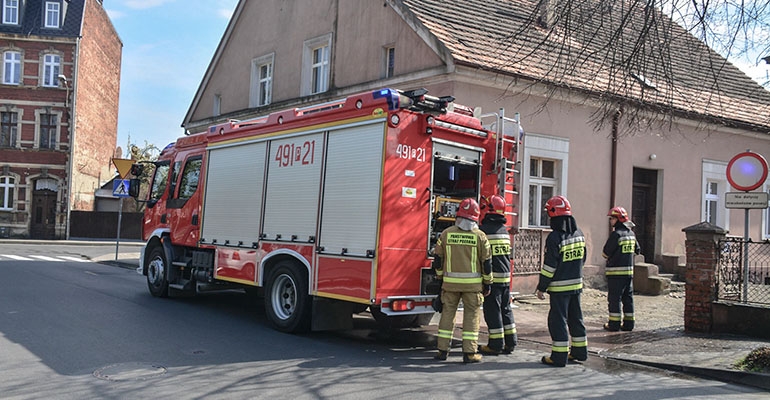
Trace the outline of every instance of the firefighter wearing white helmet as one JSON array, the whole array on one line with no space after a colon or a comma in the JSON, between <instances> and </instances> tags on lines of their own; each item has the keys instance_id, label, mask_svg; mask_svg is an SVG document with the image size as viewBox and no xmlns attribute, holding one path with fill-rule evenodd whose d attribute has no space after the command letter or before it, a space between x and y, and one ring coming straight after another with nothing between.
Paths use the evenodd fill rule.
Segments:
<instances>
[{"instance_id":1,"label":"firefighter wearing white helmet","mask_svg":"<svg viewBox=\"0 0 770 400\"><path fill-rule=\"evenodd\" d=\"M492 273L490 245L486 236L477 226L480 210L478 203L473 199L468 198L461 202L457 211L455 225L446 229L440 234L434 252L433 267L436 271L437 278L442 281L441 300L443 307L439 324L437 344L438 353L434 358L441 361L447 359L453 334L455 318L460 299L464 304L462 332L463 363L479 363L483 357L477 353L479 330L480 312L483 296L488 294L492 283Z\"/></svg>"},{"instance_id":2,"label":"firefighter wearing white helmet","mask_svg":"<svg viewBox=\"0 0 770 400\"><path fill-rule=\"evenodd\" d=\"M635 255L640 253L640 247L634 233L628 226L630 222L626 211L623 207L615 206L608 212L609 222L613 230L603 248L603 256L607 261L605 272L608 284L608 301L609 321L604 325L604 329L610 331L629 331L633 330L635 322L633 298L633 272ZM622 324L621 321L621 302L622 304Z\"/></svg>"},{"instance_id":3,"label":"firefighter wearing white helmet","mask_svg":"<svg viewBox=\"0 0 770 400\"><path fill-rule=\"evenodd\" d=\"M541 358L542 363L552 366L564 367L568 360L583 361L587 359L587 342L586 331L583 321L580 297L582 290L582 271L586 256L586 248L585 239L572 216L570 202L563 196L554 196L545 203L545 210L550 218L551 232L546 239L544 261L539 279L536 294L539 299L545 299L544 292L549 292L550 309L548 316L548 327L552 342L551 355Z\"/></svg>"},{"instance_id":4,"label":"firefighter wearing white helmet","mask_svg":"<svg viewBox=\"0 0 770 400\"><path fill-rule=\"evenodd\" d=\"M481 223L480 229L487 235L492 251L492 259L493 283L490 294L484 298L483 307L484 318L489 331L488 344L479 347L479 352L486 355L511 354L517 344L517 332L511 305L510 287L511 281L511 245L510 234L506 226L507 220L505 216L506 202L502 196L494 195L488 198L485 206L486 214Z\"/></svg>"}]
</instances>

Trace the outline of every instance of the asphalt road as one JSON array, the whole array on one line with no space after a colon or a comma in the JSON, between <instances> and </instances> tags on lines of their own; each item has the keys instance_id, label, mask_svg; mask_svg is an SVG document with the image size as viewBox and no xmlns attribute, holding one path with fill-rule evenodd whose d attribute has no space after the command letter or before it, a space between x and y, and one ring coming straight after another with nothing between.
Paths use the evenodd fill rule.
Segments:
<instances>
[{"instance_id":1,"label":"asphalt road","mask_svg":"<svg viewBox=\"0 0 770 400\"><path fill-rule=\"evenodd\" d=\"M149 295L143 278L134 271L98 263L63 259L55 261L29 257L31 253L42 249L0 244L0 399L204 399L349 399L588 398L661 399L673 398L766 399L768 394L744 387L638 368L600 359L556 369L538 363L544 349L520 348L511 356L487 357L481 364L462 365L458 341L448 362L432 361L435 336L427 330L404 331L391 335L377 334L370 317L356 318L356 330L291 336L270 329L260 301L236 290L190 298L158 299ZM78 251L49 248L44 257L70 256ZM6 257L10 254L31 259L26 261Z\"/></svg>"}]
</instances>

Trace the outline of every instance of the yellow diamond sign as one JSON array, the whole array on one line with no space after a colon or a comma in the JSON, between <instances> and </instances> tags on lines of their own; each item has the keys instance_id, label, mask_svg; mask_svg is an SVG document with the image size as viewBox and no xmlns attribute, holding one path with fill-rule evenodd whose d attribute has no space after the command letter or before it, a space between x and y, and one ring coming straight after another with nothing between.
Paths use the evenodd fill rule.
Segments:
<instances>
[{"instance_id":1,"label":"yellow diamond sign","mask_svg":"<svg viewBox=\"0 0 770 400\"><path fill-rule=\"evenodd\" d=\"M129 174L134 161L130 159L126 159L112 158L112 162L116 167L121 178L121 179L125 179Z\"/></svg>"}]
</instances>

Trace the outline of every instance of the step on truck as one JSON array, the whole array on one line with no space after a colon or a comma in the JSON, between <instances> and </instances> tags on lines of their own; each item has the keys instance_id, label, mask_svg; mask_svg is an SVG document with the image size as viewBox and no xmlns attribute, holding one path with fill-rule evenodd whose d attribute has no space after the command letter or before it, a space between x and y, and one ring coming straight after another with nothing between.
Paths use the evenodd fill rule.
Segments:
<instances>
[{"instance_id":1,"label":"step on truck","mask_svg":"<svg viewBox=\"0 0 770 400\"><path fill-rule=\"evenodd\" d=\"M207 291L241 289L263 295L266 317L277 330L288 332L352 328L353 314L369 310L380 325L391 328L427 325L434 313L430 303L440 290L432 267L431 251L441 231L453 224L460 200L500 194L507 200L510 226L518 224L516 156L520 127L515 120L505 118L502 111L486 116L474 115L474 110L453 103L453 97L432 97L423 89L408 91L382 89L304 108L291 109L248 120L231 121L210 127L206 132L186 136L167 146L151 165L135 163L132 173L150 177L136 198L146 202L139 272L144 275L152 296L193 295Z\"/></svg>"}]
</instances>

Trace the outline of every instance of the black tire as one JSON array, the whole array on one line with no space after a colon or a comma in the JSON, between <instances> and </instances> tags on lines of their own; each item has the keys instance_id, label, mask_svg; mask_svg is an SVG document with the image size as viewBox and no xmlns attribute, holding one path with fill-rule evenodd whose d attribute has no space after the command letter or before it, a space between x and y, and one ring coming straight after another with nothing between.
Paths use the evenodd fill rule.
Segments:
<instances>
[{"instance_id":1,"label":"black tire","mask_svg":"<svg viewBox=\"0 0 770 400\"><path fill-rule=\"evenodd\" d=\"M312 299L308 292L308 281L306 272L296 263L289 261L280 261L272 271L266 284L265 293L265 309L267 317L275 328L280 331L290 333L300 333L310 331L312 304Z\"/></svg>"},{"instance_id":2,"label":"black tire","mask_svg":"<svg viewBox=\"0 0 770 400\"><path fill-rule=\"evenodd\" d=\"M151 294L156 297L167 298L169 291L169 286L167 278L168 269L168 265L165 254L161 245L152 247L147 260L147 282L148 288Z\"/></svg>"}]
</instances>

